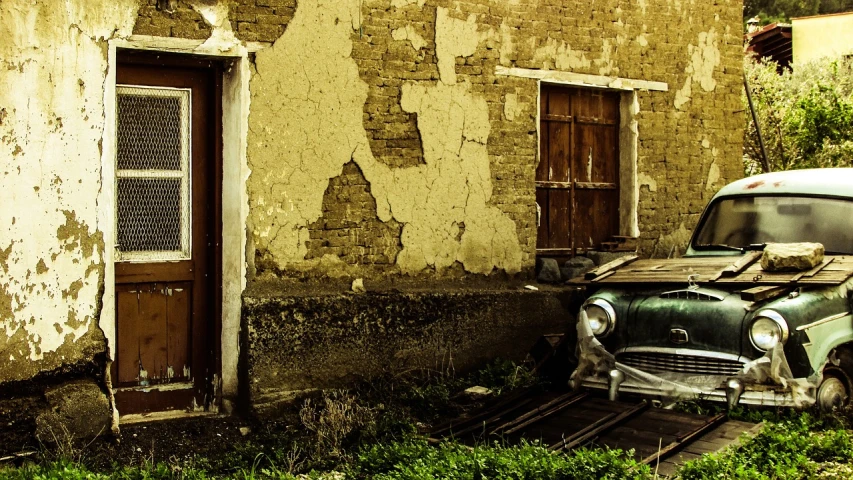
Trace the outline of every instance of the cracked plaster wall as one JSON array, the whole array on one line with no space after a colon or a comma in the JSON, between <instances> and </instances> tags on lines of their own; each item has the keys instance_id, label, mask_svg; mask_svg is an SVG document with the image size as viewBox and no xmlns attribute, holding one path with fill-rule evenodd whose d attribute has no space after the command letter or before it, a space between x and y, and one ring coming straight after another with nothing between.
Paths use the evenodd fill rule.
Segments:
<instances>
[{"instance_id":1,"label":"cracked plaster wall","mask_svg":"<svg viewBox=\"0 0 853 480\"><path fill-rule=\"evenodd\" d=\"M638 92L637 189L641 250L648 255L662 250L670 237L682 242L681 228L691 229L713 190L742 174L739 164L740 125L727 120L738 107L740 26L738 2L646 1L632 6L614 0L594 3L573 1L545 5L537 1L402 1L329 2L301 1L274 47L258 53L253 93L249 157L254 171L249 187L252 206L251 227L259 273L290 271L378 275L397 270L412 274L436 271L513 272L532 267L536 238L533 172L536 161L536 81L495 76L496 65L663 81L672 86L669 92ZM392 221L402 225L401 248L388 266L368 259L393 257L387 246L395 242L388 235L364 236L365 228L341 228L334 239L320 238L316 228L331 213L331 225L361 193L327 195L330 180L343 177L341 168L352 160L363 174L377 207L375 219L366 210L355 216L376 224ZM336 138L330 146L323 138Z\"/></svg>"},{"instance_id":2,"label":"cracked plaster wall","mask_svg":"<svg viewBox=\"0 0 853 480\"><path fill-rule=\"evenodd\" d=\"M78 355L82 338L102 346L95 319L103 273L103 244L96 214L100 177L100 152L107 39L134 34L206 39L214 32L208 20L216 19L219 42L277 41L257 54L250 122L250 234L261 259L275 269L314 269L328 272L347 264L339 252L307 260L312 226L351 198L326 196L330 182L343 176L343 166L351 163L362 177L354 185L369 196L357 221L392 226L382 234L395 251L387 269L410 273L459 269L477 273L514 272L533 266L536 234L533 176L536 160L536 81L494 75L495 66L561 70L668 82L671 92L638 92L638 178L647 188L640 189L639 206L642 249L649 254L691 228L714 189L739 175L740 126L728 121L738 107L740 16L738 2L646 1L632 7L613 0L594 3L575 1L544 5L537 1L355 0L348 1L238 0L224 7L198 8L178 0L175 13L157 11L155 1L66 2L61 6L9 0L0 5L2 39L0 146L3 157L4 230L0 234L0 312L5 335L0 336L0 379L22 378ZM351 265L354 274L371 254L369 250Z\"/></svg>"},{"instance_id":3,"label":"cracked plaster wall","mask_svg":"<svg viewBox=\"0 0 853 480\"><path fill-rule=\"evenodd\" d=\"M497 269L513 273L521 271L522 253L514 222L489 202L493 192L486 144L491 126L486 100L473 94L471 83L457 83L454 68L458 55L471 55L479 42L474 15L463 21L449 17L443 7L436 10L436 52L441 79L437 82L404 82L399 86L401 111L416 114L418 130L422 139L423 164L395 169L375 159L363 125L363 112L369 85L360 78L358 66L351 56L353 31L361 29L359 2L302 1L284 35L271 48L256 55L256 75L252 83L252 113L250 119L249 157L253 173L249 183L253 240L264 259L282 269L305 262L309 237L308 225L321 217L323 194L330 179L339 175L344 164L354 160L369 183L376 201L377 217L384 222L393 220L402 223L401 245L396 264L403 273L418 273L426 269L443 270L458 262L469 272L487 274ZM462 46L452 34L461 31L475 35ZM319 31L324 33L324 43L314 41Z\"/></svg>"},{"instance_id":4,"label":"cracked plaster wall","mask_svg":"<svg viewBox=\"0 0 853 480\"><path fill-rule=\"evenodd\" d=\"M20 380L63 365L88 360L105 349L104 336L98 327L99 305L104 274L103 237L98 224L97 199L101 186L101 143L104 126L104 85L107 67L107 39L130 33L138 6L136 0L85 0L60 2L21 0L4 0L0 5L0 188L0 264L0 382Z\"/></svg>"}]
</instances>

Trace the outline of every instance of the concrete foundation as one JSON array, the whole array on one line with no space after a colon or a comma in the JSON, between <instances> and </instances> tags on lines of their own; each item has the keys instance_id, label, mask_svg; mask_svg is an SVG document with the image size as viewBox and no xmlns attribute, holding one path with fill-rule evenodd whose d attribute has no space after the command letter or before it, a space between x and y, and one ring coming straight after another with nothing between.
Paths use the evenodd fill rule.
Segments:
<instances>
[{"instance_id":1,"label":"concrete foundation","mask_svg":"<svg viewBox=\"0 0 853 480\"><path fill-rule=\"evenodd\" d=\"M359 294L330 289L308 293L281 285L257 284L250 287L244 295L241 361L241 377L250 379L244 390L244 400L251 412L260 416L270 416L307 390L341 387L385 373L417 369L454 370L457 374L474 368L497 356L521 361L539 336L548 333L574 333L574 314L581 297L574 292L554 289L533 291L518 287L481 289L454 288L428 289L390 289Z\"/></svg>"}]
</instances>

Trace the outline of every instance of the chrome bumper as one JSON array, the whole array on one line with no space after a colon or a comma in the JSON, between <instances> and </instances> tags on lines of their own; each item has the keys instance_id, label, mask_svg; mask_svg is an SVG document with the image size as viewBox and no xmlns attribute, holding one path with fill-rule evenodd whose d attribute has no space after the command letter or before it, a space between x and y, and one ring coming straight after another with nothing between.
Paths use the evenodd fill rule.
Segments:
<instances>
[{"instance_id":1,"label":"chrome bumper","mask_svg":"<svg viewBox=\"0 0 853 480\"><path fill-rule=\"evenodd\" d=\"M706 400L726 403L731 406L731 393L724 388L703 388L682 384L677 384L682 388L662 390L658 385L651 385L626 378L616 390L619 393L637 394L642 396L670 398L686 400L687 399ZM745 382L742 393L736 398L734 405L739 404L767 406L796 407L801 406L795 400L791 389L777 386L751 385ZM592 377L588 377L581 380L581 386L598 390L611 391L611 382L605 379ZM668 386L678 382L667 381Z\"/></svg>"}]
</instances>

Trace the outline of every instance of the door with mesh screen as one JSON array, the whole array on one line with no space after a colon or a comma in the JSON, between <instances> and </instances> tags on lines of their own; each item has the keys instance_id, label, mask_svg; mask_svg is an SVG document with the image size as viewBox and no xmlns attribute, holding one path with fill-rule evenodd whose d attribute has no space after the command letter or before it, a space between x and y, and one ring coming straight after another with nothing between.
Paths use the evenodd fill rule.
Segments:
<instances>
[{"instance_id":1,"label":"door with mesh screen","mask_svg":"<svg viewBox=\"0 0 853 480\"><path fill-rule=\"evenodd\" d=\"M218 328L218 307L219 183L219 95L218 66L186 58L167 61L163 58L125 52L120 55L116 91L115 229L117 346L111 373L119 414L204 408L213 398L216 367L215 344L210 340Z\"/></svg>"}]
</instances>

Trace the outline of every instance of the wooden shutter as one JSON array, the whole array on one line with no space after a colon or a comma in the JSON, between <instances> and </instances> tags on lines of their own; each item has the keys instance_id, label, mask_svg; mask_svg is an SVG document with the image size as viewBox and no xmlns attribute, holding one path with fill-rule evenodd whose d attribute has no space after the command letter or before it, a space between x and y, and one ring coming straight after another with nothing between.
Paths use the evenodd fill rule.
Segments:
<instances>
[{"instance_id":1,"label":"wooden shutter","mask_svg":"<svg viewBox=\"0 0 853 480\"><path fill-rule=\"evenodd\" d=\"M574 255L578 249L595 249L619 233L619 136L619 93L600 90L581 89L550 85L542 85L540 101L540 161L536 173L536 196L540 211L536 250L541 254L562 255Z\"/></svg>"}]
</instances>

